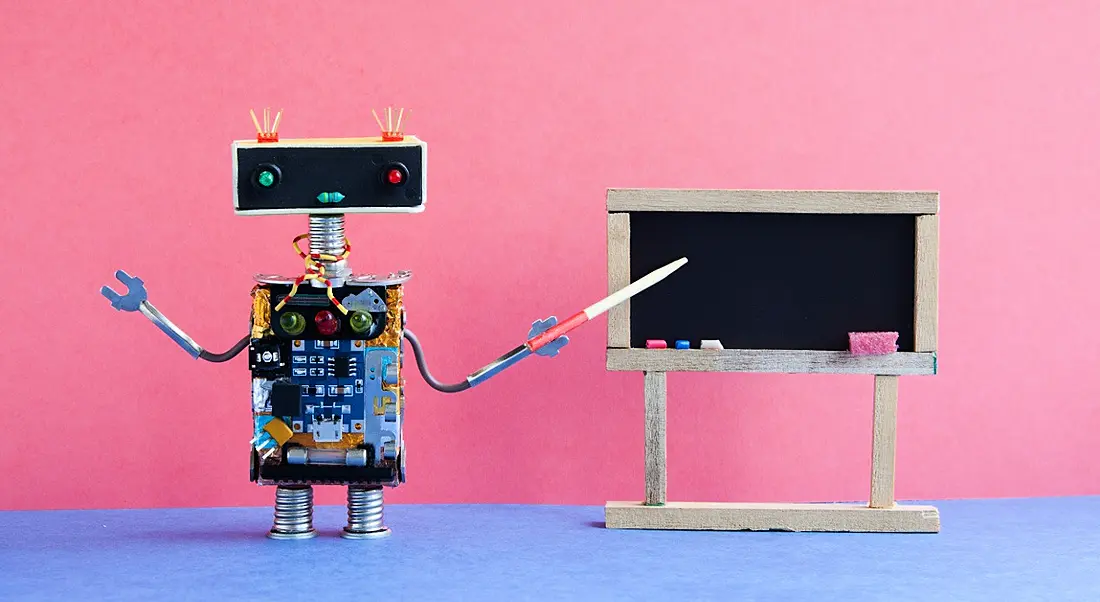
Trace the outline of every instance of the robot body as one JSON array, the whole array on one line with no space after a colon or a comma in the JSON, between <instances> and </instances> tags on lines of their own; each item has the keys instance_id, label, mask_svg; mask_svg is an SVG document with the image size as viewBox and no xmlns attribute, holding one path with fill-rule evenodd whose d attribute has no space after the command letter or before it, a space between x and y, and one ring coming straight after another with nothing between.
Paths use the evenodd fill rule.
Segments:
<instances>
[{"instance_id":1,"label":"robot body","mask_svg":"<svg viewBox=\"0 0 1100 602\"><path fill-rule=\"evenodd\" d=\"M287 297L292 285L284 279L262 277L253 292L252 333L249 349L249 365L252 377L252 408L255 438L269 443L251 451L251 480L262 485L330 484L334 485L395 486L404 481L402 428L404 409L402 334L403 330L403 282L409 278L406 272L385 284L353 276L344 286L333 289L334 296L362 309L344 315L336 311L326 295L312 292L295 294L280 311L271 307ZM354 305L355 299L370 298L370 306Z\"/></svg>"}]
</instances>

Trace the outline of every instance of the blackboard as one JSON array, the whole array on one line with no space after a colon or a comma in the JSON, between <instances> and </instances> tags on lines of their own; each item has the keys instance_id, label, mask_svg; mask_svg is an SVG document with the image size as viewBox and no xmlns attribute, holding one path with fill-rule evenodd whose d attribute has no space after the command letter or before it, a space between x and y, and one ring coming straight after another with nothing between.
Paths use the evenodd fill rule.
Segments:
<instances>
[{"instance_id":1,"label":"blackboard","mask_svg":"<svg viewBox=\"0 0 1100 602\"><path fill-rule=\"evenodd\" d=\"M688 257L689 263L656 286L634 297L630 303L630 346L643 349L647 339L664 339L671 348L675 340L689 340L695 349L702 339L719 339L726 349L847 350L849 332L898 331L899 351L914 351L914 317L916 216L909 214L658 212L630 212L630 275L633 280L680 257Z\"/></svg>"}]
</instances>

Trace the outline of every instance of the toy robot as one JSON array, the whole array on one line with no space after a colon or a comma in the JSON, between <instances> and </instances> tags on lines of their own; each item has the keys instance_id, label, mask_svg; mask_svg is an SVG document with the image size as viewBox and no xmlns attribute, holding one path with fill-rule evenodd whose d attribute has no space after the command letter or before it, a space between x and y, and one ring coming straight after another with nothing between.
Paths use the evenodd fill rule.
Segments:
<instances>
[{"instance_id":1,"label":"toy robot","mask_svg":"<svg viewBox=\"0 0 1100 602\"><path fill-rule=\"evenodd\" d=\"M263 123L252 113L257 139L233 142L234 205L237 215L308 214L310 230L294 239L293 246L305 263L303 274L292 277L256 275L253 289L250 332L225 354L207 352L148 302L142 280L119 270L115 275L129 290L122 295L104 286L101 291L117 310L140 311L194 358L225 363L247 349L252 382L253 437L250 443L250 479L259 485L276 485L274 523L267 536L277 539L301 539L313 536L313 485L347 485L347 521L342 537L367 540L390 534L383 521L383 488L405 483L406 449L402 434L405 409L405 341L409 344L421 375L432 388L445 393L464 392L532 354L554 357L568 341L567 332L663 278L682 265L686 258L658 270L559 324L554 316L533 323L526 342L456 384L439 383L428 371L419 339L405 327L404 287L412 275L407 271L379 274L352 274L347 261L352 248L344 233L346 213L419 213L426 207L426 143L400 131L404 111L385 110L386 125L374 114L382 133L379 137L278 140L279 112L273 121L265 110Z\"/></svg>"}]
</instances>

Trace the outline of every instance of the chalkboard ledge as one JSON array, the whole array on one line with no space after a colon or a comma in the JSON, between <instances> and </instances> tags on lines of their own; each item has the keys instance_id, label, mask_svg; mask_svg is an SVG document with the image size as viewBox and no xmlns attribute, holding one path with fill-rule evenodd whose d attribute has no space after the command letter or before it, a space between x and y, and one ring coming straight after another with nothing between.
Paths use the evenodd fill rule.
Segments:
<instances>
[{"instance_id":1,"label":"chalkboard ledge","mask_svg":"<svg viewBox=\"0 0 1100 602\"><path fill-rule=\"evenodd\" d=\"M607 369L613 371L675 372L728 372L865 374L878 375L933 375L937 372L936 352L902 352L873 356L854 356L845 351L728 349L722 350L678 349L618 349L608 348L607 353Z\"/></svg>"}]
</instances>

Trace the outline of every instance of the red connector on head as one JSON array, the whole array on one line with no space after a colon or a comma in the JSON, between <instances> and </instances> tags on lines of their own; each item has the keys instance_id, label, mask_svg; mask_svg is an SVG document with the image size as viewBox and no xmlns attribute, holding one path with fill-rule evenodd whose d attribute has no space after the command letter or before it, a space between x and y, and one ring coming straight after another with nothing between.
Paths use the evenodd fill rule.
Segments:
<instances>
[{"instance_id":1,"label":"red connector on head","mask_svg":"<svg viewBox=\"0 0 1100 602\"><path fill-rule=\"evenodd\" d=\"M397 113L395 123L395 110L391 107L387 107L384 111L386 117L385 124L377 113L372 108L372 113L381 131L381 139L388 142L405 140L401 127L405 111L402 107Z\"/></svg>"},{"instance_id":2,"label":"red connector on head","mask_svg":"<svg viewBox=\"0 0 1100 602\"><path fill-rule=\"evenodd\" d=\"M257 142L261 143L278 142L278 126L281 119L282 109L276 114L273 123L270 118L270 109L264 109L263 114L263 124L262 126L254 111L250 109L250 114L254 125L257 131Z\"/></svg>"}]
</instances>

